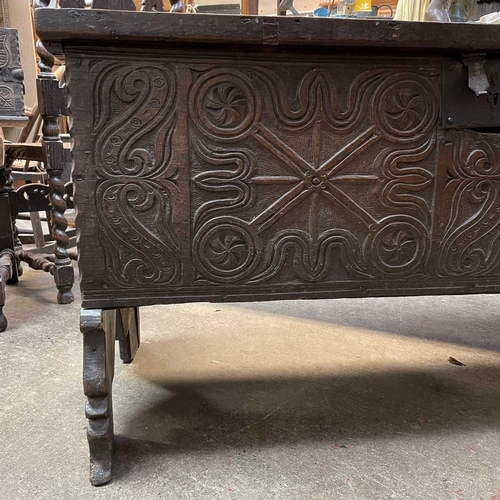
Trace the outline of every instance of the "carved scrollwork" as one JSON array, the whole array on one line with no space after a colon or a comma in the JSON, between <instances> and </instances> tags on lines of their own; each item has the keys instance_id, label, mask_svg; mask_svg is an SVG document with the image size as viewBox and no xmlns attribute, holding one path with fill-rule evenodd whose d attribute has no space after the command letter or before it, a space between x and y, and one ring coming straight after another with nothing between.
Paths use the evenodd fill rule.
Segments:
<instances>
[{"instance_id":1,"label":"carved scrollwork","mask_svg":"<svg viewBox=\"0 0 500 500\"><path fill-rule=\"evenodd\" d=\"M450 203L449 215L439 252L438 271L441 276L462 276L467 275L482 276L499 272L500 264L500 145L496 136L483 135L472 131L448 132L445 146L452 152L447 162L448 180L445 192Z\"/></svg>"},{"instance_id":2,"label":"carved scrollwork","mask_svg":"<svg viewBox=\"0 0 500 500\"><path fill-rule=\"evenodd\" d=\"M11 62L12 58L11 50L10 45L10 37L6 34L4 35L0 35L0 67L3 68L9 66Z\"/></svg>"},{"instance_id":3,"label":"carved scrollwork","mask_svg":"<svg viewBox=\"0 0 500 500\"><path fill-rule=\"evenodd\" d=\"M178 240L173 227L173 210L170 189L176 189L176 166L172 164L172 139L176 124L177 82L175 72L168 66L161 64L111 62L101 62L91 68L97 73L94 88L93 156L98 175L103 179L96 190L96 204L100 225L100 237L104 250L108 277L116 286L123 287L177 285L180 279L181 267Z\"/></svg>"},{"instance_id":4,"label":"carved scrollwork","mask_svg":"<svg viewBox=\"0 0 500 500\"><path fill-rule=\"evenodd\" d=\"M428 194L433 185L438 107L435 82L427 74L374 70L368 70L354 77L344 97L329 72L320 68L306 71L295 88L287 88L274 71L260 67L237 69L207 69L198 76L191 90L192 147L196 152L192 174L196 186L193 248L196 268L207 281L258 284L273 280L298 278L303 283L327 281L342 275L363 279L423 273L430 251L431 208ZM216 145L221 140L235 145L223 151ZM229 211L233 214L231 224L222 222Z\"/></svg>"},{"instance_id":5,"label":"carved scrollwork","mask_svg":"<svg viewBox=\"0 0 500 500\"><path fill-rule=\"evenodd\" d=\"M270 241L265 254L264 269L256 276L251 279L250 283L260 283L270 280L284 268L287 258L291 255L293 270L302 282L309 283L319 282L329 276L339 260L344 269L351 275L360 278L369 278L371 274L367 272L363 254L359 243L351 232L337 229L324 232L316 242L307 231L289 230L280 232Z\"/></svg>"},{"instance_id":6,"label":"carved scrollwork","mask_svg":"<svg viewBox=\"0 0 500 500\"><path fill-rule=\"evenodd\" d=\"M6 86L0 86L0 109L13 109L15 108L14 101L14 94L11 88L10 88Z\"/></svg>"},{"instance_id":7,"label":"carved scrollwork","mask_svg":"<svg viewBox=\"0 0 500 500\"><path fill-rule=\"evenodd\" d=\"M97 171L104 178L126 175L144 178L153 178L165 173L170 164L172 149L171 141L175 126L175 110L177 98L177 85L175 73L168 66L156 65L120 63L107 63L96 66L95 71L99 72L94 85L94 133L96 137L93 153Z\"/></svg>"},{"instance_id":8,"label":"carved scrollwork","mask_svg":"<svg viewBox=\"0 0 500 500\"><path fill-rule=\"evenodd\" d=\"M339 99L338 81L325 68L319 67L305 72L290 99L290 83L285 81L276 74L261 67L252 67L248 71L253 77L262 82L261 88L269 93L273 110L281 127L295 130L310 127L321 110L325 123L338 130L347 131L357 128L363 119L374 91L387 74L381 69L365 71L354 78L348 88L345 104L341 105L343 100Z\"/></svg>"},{"instance_id":9,"label":"carved scrollwork","mask_svg":"<svg viewBox=\"0 0 500 500\"><path fill-rule=\"evenodd\" d=\"M169 193L152 181L135 179L128 181L109 180L100 184L96 192L98 217L102 224L101 239L105 252L109 278L117 285L123 287L134 287L138 285L159 286L176 284L180 278L181 270L179 249L176 244L177 239L173 231L172 208Z\"/></svg>"},{"instance_id":10,"label":"carved scrollwork","mask_svg":"<svg viewBox=\"0 0 500 500\"><path fill-rule=\"evenodd\" d=\"M222 192L228 195L221 198L217 198L202 205L198 211L194 212L193 219L196 226L202 225L206 220L223 213L227 215L246 205L250 201L251 191L249 180L254 172L256 163L255 156L247 149L234 149L230 152L220 151L209 151L200 141L193 141L193 150L206 167L203 171L193 177L194 184L203 191L217 195Z\"/></svg>"}]
</instances>

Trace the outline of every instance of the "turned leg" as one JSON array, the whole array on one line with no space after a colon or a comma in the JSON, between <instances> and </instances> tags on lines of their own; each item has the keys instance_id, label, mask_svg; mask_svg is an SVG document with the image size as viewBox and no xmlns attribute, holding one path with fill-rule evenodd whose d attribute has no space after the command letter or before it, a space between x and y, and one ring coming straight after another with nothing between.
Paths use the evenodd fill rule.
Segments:
<instances>
[{"instance_id":1,"label":"turned leg","mask_svg":"<svg viewBox=\"0 0 500 500\"><path fill-rule=\"evenodd\" d=\"M15 265L15 259L14 252L10 249L5 249L0 252L0 333L6 330L8 325L7 320L3 312L3 308L5 304L5 289L7 281L12 277L13 269Z\"/></svg>"},{"instance_id":2,"label":"turned leg","mask_svg":"<svg viewBox=\"0 0 500 500\"><path fill-rule=\"evenodd\" d=\"M16 272L12 276L10 280L11 283L18 283L18 276L22 276L23 272L21 261L17 256L20 251L22 251L22 245L19 237L19 233L16 220L17 214L11 211L12 231L14 242L14 247L16 259ZM3 175L4 189L8 192L14 192L14 183L12 175L12 164L13 160L9 159L5 163L3 169Z\"/></svg>"},{"instance_id":3,"label":"turned leg","mask_svg":"<svg viewBox=\"0 0 500 500\"><path fill-rule=\"evenodd\" d=\"M49 170L49 185L51 189L49 197L52 208L51 213L52 235L55 241L54 279L58 292L57 299L59 304L68 304L74 302L74 295L72 289L74 282L74 272L68 250L69 238L66 232L68 224L65 216L66 204L64 200L64 185L61 179L62 171L57 170Z\"/></svg>"},{"instance_id":4,"label":"turned leg","mask_svg":"<svg viewBox=\"0 0 500 500\"><path fill-rule=\"evenodd\" d=\"M120 350L120 357L124 363L131 363L133 360L140 345L140 333L139 310L138 308L126 308L124 309L120 309L117 320L117 325L116 338L119 342Z\"/></svg>"},{"instance_id":5,"label":"turned leg","mask_svg":"<svg viewBox=\"0 0 500 500\"><path fill-rule=\"evenodd\" d=\"M9 194L6 188L6 179L4 163L4 153L3 140L0 136L0 332L6 331L7 325L7 320L4 314L3 309L5 303L6 283L12 280L13 276L17 278L16 267L16 260L14 250L14 245Z\"/></svg>"},{"instance_id":6,"label":"turned leg","mask_svg":"<svg viewBox=\"0 0 500 500\"><path fill-rule=\"evenodd\" d=\"M58 292L58 303L65 304L73 302L74 298L72 288L74 281L74 273L68 251L69 238L66 233L67 223L65 212L67 207L64 199L65 189L62 177L65 160L63 144L61 140L58 119L63 107L63 95L58 81L52 71L55 59L39 40L36 46L40 60L38 64L40 70L37 81L38 103L41 117L43 121L42 132L42 139L45 156L45 169L48 173L50 190L49 199L52 206L51 215L51 233L55 241L55 262L54 277ZM48 0L39 0L41 4L48 5Z\"/></svg>"},{"instance_id":7,"label":"turned leg","mask_svg":"<svg viewBox=\"0 0 500 500\"><path fill-rule=\"evenodd\" d=\"M14 235L12 223L13 219L10 203L10 193L12 182L10 172L6 165L4 142L2 137L0 137L0 239L1 275L1 286L0 311L5 303L5 285L7 281L10 283L17 283L17 266L15 266L15 248ZM0 324L0 331L4 331L7 326L7 322L3 313L1 313Z\"/></svg>"},{"instance_id":8,"label":"turned leg","mask_svg":"<svg viewBox=\"0 0 500 500\"><path fill-rule=\"evenodd\" d=\"M84 346L83 370L84 392L87 397L86 410L86 416L88 420L87 436L90 450L90 481L94 486L105 484L112 479L113 427L112 394L112 384L114 372L114 356L117 316L117 310L90 309L81 311L81 330L83 334Z\"/></svg>"}]
</instances>

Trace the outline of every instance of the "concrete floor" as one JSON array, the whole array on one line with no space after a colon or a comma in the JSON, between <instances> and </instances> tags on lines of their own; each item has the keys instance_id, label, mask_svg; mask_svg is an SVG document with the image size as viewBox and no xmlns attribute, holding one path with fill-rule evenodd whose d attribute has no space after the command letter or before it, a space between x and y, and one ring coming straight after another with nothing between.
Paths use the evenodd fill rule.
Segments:
<instances>
[{"instance_id":1,"label":"concrete floor","mask_svg":"<svg viewBox=\"0 0 500 500\"><path fill-rule=\"evenodd\" d=\"M142 346L132 366L117 362L114 397L117 444L115 481L99 489L89 486L81 373L81 337L78 327L79 305L57 306L51 276L28 270L19 285L10 287L6 310L11 326L0 337L0 499L250 499L333 499L500 500L500 337L498 333L500 296L367 299L218 305L203 304L142 308ZM455 366L446 361L451 355L468 366Z\"/></svg>"}]
</instances>

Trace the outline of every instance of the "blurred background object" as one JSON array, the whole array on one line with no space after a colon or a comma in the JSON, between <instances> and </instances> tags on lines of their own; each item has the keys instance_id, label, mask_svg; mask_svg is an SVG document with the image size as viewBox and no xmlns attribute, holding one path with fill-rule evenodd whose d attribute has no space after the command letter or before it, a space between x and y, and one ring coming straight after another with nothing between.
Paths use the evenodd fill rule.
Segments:
<instances>
[{"instance_id":1,"label":"blurred background object","mask_svg":"<svg viewBox=\"0 0 500 500\"><path fill-rule=\"evenodd\" d=\"M397 4L396 11L394 17L395 20L410 21L424 21L426 12L429 5L429 0L400 0Z\"/></svg>"}]
</instances>

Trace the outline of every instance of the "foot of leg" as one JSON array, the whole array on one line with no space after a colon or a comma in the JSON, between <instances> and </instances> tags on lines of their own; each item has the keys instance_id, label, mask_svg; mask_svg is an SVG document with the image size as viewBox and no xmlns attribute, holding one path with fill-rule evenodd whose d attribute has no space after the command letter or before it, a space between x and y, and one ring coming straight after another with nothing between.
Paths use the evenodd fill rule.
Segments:
<instances>
[{"instance_id":1,"label":"foot of leg","mask_svg":"<svg viewBox=\"0 0 500 500\"><path fill-rule=\"evenodd\" d=\"M0 333L5 331L7 329L8 325L7 319L4 314L3 311L3 306L0 306Z\"/></svg>"},{"instance_id":2,"label":"foot of leg","mask_svg":"<svg viewBox=\"0 0 500 500\"><path fill-rule=\"evenodd\" d=\"M139 308L128 308L124 309L120 309L117 322L117 340L119 340L120 352L120 357L124 363L131 363L133 360L140 345L140 335L139 312Z\"/></svg>"},{"instance_id":3,"label":"foot of leg","mask_svg":"<svg viewBox=\"0 0 500 500\"><path fill-rule=\"evenodd\" d=\"M6 294L6 284L8 280L12 277L15 261L14 252L11 250L3 250L0 254L0 333L6 330L8 325L7 320L3 312L3 308L5 304Z\"/></svg>"},{"instance_id":4,"label":"foot of leg","mask_svg":"<svg viewBox=\"0 0 500 500\"><path fill-rule=\"evenodd\" d=\"M57 300L59 304L71 304L74 300L74 295L72 291L72 287L74 282L74 271L70 260L67 265L63 267L58 267L56 262L56 266L54 269L54 278L58 291Z\"/></svg>"},{"instance_id":5,"label":"foot of leg","mask_svg":"<svg viewBox=\"0 0 500 500\"><path fill-rule=\"evenodd\" d=\"M84 391L87 397L86 410L86 417L89 419L87 433L90 451L90 481L94 486L105 484L112 479L113 430L112 385L114 370L114 351L116 331L117 310L81 310L81 329L84 340L84 365L83 369Z\"/></svg>"}]
</instances>

